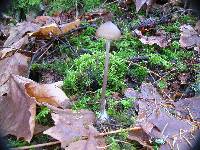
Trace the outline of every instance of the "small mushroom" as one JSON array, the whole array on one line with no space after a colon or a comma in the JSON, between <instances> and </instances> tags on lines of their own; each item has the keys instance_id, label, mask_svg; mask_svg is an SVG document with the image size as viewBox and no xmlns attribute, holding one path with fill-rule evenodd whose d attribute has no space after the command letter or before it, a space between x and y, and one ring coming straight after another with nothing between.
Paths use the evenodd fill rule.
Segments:
<instances>
[{"instance_id":1,"label":"small mushroom","mask_svg":"<svg viewBox=\"0 0 200 150\"><path fill-rule=\"evenodd\" d=\"M109 21L103 24L97 29L96 34L97 37L104 38L106 41L106 54L105 58L104 73L102 89L101 98L100 118L99 118L101 122L108 120L108 116L106 112L105 105L106 107L106 101L105 97L106 89L107 84L108 74L109 58L110 44L112 40L116 40L120 38L121 34L121 33L117 26L112 23L113 22Z\"/></svg>"}]
</instances>

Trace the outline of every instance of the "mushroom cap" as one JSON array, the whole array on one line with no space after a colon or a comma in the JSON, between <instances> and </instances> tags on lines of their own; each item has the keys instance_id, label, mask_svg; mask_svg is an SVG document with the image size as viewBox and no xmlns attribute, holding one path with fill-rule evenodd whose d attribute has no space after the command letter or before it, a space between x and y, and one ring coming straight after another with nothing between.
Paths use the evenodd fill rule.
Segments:
<instances>
[{"instance_id":1,"label":"mushroom cap","mask_svg":"<svg viewBox=\"0 0 200 150\"><path fill-rule=\"evenodd\" d=\"M98 28L96 32L96 36L99 37L103 38L107 40L115 40L119 39L121 35L121 31L119 30L117 26L110 21L107 22L103 24Z\"/></svg>"}]
</instances>

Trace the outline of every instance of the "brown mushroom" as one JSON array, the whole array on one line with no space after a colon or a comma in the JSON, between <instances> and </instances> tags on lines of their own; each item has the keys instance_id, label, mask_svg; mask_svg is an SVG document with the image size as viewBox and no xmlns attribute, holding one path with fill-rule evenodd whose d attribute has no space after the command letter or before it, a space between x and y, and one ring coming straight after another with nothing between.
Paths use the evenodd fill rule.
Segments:
<instances>
[{"instance_id":1,"label":"brown mushroom","mask_svg":"<svg viewBox=\"0 0 200 150\"><path fill-rule=\"evenodd\" d=\"M106 41L106 54L105 58L104 73L102 89L101 98L100 119L102 121L106 121L108 118L108 116L105 109L106 103L106 101L105 96L107 83L108 75L109 58L110 44L112 40L116 40L120 38L121 34L121 33L117 26L115 25L110 21L107 22L103 24L98 28L96 32L96 36L99 37L104 38Z\"/></svg>"}]
</instances>

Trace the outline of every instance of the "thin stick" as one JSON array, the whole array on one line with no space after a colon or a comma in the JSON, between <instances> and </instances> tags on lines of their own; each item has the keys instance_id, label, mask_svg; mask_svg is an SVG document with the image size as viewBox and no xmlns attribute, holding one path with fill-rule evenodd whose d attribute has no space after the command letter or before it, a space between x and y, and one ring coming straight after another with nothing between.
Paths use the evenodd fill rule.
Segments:
<instances>
[{"instance_id":1,"label":"thin stick","mask_svg":"<svg viewBox=\"0 0 200 150\"><path fill-rule=\"evenodd\" d=\"M101 136L105 136L113 134L115 134L119 133L123 131L134 131L141 130L141 127L131 127L133 128L121 129L113 131L111 131L103 133L98 134L97 137Z\"/></svg>"},{"instance_id":2,"label":"thin stick","mask_svg":"<svg viewBox=\"0 0 200 150\"><path fill-rule=\"evenodd\" d=\"M29 149L42 147L46 146L50 146L62 143L59 141L54 141L56 142L52 142L40 144L28 146L26 146L15 148L10 148L10 150L22 150Z\"/></svg>"}]
</instances>

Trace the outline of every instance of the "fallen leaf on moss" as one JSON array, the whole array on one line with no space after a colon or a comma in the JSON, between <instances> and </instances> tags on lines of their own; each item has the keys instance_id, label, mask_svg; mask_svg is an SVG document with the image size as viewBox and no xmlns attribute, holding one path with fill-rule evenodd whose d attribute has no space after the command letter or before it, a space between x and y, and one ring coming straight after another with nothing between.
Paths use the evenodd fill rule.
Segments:
<instances>
[{"instance_id":1,"label":"fallen leaf on moss","mask_svg":"<svg viewBox=\"0 0 200 150\"><path fill-rule=\"evenodd\" d=\"M86 110L80 110L76 112L72 110L68 109L64 109L66 110L61 110L54 113L52 113L52 119L54 120L55 124L55 126L43 132L46 134L60 141L61 142L61 146L64 148L74 141L78 138L85 137L89 136L90 131L89 130L89 126L92 126L95 121L95 116L93 112Z\"/></svg>"},{"instance_id":2,"label":"fallen leaf on moss","mask_svg":"<svg viewBox=\"0 0 200 150\"><path fill-rule=\"evenodd\" d=\"M171 40L171 38L170 40L164 31L160 31L155 34L157 35L150 36L146 36L142 34L142 32L136 29L135 31L134 29L134 33L138 36L140 41L144 44L146 44L151 45L156 44L161 47L163 47L163 48L168 46Z\"/></svg>"},{"instance_id":3,"label":"fallen leaf on moss","mask_svg":"<svg viewBox=\"0 0 200 150\"><path fill-rule=\"evenodd\" d=\"M33 83L27 83L25 86L26 91L28 94L30 96L35 98L37 102L42 103L47 103L52 105L58 107L66 108L70 106L71 104L69 99L63 91L53 83L54 84L39 84L35 82Z\"/></svg>"},{"instance_id":4,"label":"fallen leaf on moss","mask_svg":"<svg viewBox=\"0 0 200 150\"><path fill-rule=\"evenodd\" d=\"M19 53L15 53L15 54L2 60L0 60L0 73L1 71L0 78L0 96L4 95L4 94L8 93L9 89L9 79L11 74L20 75L25 77L26 75L27 77L28 69L28 62L30 58L23 55Z\"/></svg>"},{"instance_id":5,"label":"fallen leaf on moss","mask_svg":"<svg viewBox=\"0 0 200 150\"><path fill-rule=\"evenodd\" d=\"M56 24L55 23L41 27L38 31L30 33L29 32L29 36L33 36L39 38L51 38L53 36L57 36L68 32L72 30L77 28L80 24L80 20L76 20L76 21L65 24L59 26Z\"/></svg>"},{"instance_id":6,"label":"fallen leaf on moss","mask_svg":"<svg viewBox=\"0 0 200 150\"><path fill-rule=\"evenodd\" d=\"M180 40L179 40L181 47L186 48L199 48L200 46L200 37L198 33L194 29L191 25L183 25L180 27L181 33Z\"/></svg>"}]
</instances>

